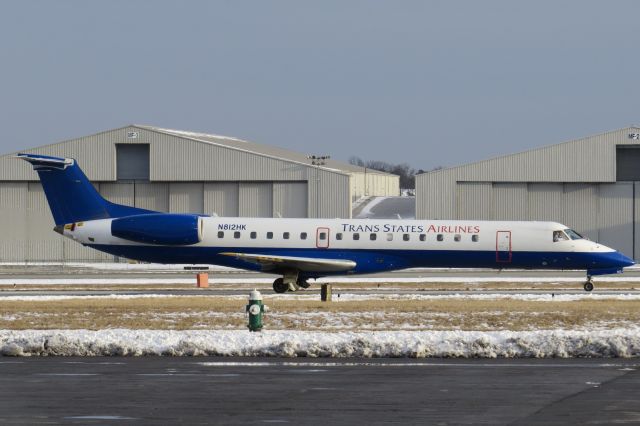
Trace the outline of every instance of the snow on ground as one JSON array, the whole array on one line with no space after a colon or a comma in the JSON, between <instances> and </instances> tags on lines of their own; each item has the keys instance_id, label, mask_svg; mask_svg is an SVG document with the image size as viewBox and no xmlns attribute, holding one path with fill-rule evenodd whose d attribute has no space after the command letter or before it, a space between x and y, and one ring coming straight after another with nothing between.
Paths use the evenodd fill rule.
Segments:
<instances>
[{"instance_id":1,"label":"snow on ground","mask_svg":"<svg viewBox=\"0 0 640 426\"><path fill-rule=\"evenodd\" d=\"M572 331L558 330L519 332L503 331L487 332L465 331L396 331L342 332L264 331L260 333L251 333L247 331L215 330L210 331L198 330L183 331L137 330L118 329L94 331L86 330L30 330L22 331L0 330L0 354L7 356L56 355L67 356L141 356L150 355L191 356L203 355L226 356L338 357L458 357L462 358L531 357L535 358L556 357L640 357L640 328L620 328L606 331Z\"/></svg>"},{"instance_id":2,"label":"snow on ground","mask_svg":"<svg viewBox=\"0 0 640 426\"><path fill-rule=\"evenodd\" d=\"M367 218L371 216L373 216L373 214L371 210L376 206L382 202L393 197L389 197L379 196L381 197L376 197L367 204L366 204L362 210L356 217L358 219L363 218Z\"/></svg>"},{"instance_id":3,"label":"snow on ground","mask_svg":"<svg viewBox=\"0 0 640 426\"><path fill-rule=\"evenodd\" d=\"M549 292L543 294L521 293L484 293L418 294L398 294L380 293L358 294L344 294L334 293L332 301L337 302L376 300L449 300L453 299L462 300L516 300L536 302L562 302L586 300L640 300L640 293L587 293L557 294ZM209 294L185 295L163 294L115 294L93 295L37 295L3 296L0 292L0 302L7 301L33 301L37 302L66 300L73 299L151 299L174 298L210 298L236 300L246 300L248 295L225 295ZM273 300L304 300L319 301L319 294L263 294L264 301Z\"/></svg>"}]
</instances>

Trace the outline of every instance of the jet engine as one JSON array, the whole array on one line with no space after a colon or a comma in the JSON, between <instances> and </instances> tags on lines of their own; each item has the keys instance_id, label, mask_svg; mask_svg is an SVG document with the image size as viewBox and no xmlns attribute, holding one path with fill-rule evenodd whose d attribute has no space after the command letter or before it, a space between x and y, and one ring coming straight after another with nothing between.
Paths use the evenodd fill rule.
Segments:
<instances>
[{"instance_id":1,"label":"jet engine","mask_svg":"<svg viewBox=\"0 0 640 426\"><path fill-rule=\"evenodd\" d=\"M202 217L197 215L189 214L175 214L154 213L148 214L133 215L115 219L111 223L111 232L112 236L139 243L163 245L190 245L198 243L202 240L203 230Z\"/></svg>"}]
</instances>

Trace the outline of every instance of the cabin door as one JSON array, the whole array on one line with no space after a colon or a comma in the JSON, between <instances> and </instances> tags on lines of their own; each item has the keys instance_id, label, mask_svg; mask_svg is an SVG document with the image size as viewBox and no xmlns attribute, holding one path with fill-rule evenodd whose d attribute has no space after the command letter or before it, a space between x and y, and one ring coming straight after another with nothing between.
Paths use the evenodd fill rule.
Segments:
<instances>
[{"instance_id":1,"label":"cabin door","mask_svg":"<svg viewBox=\"0 0 640 426\"><path fill-rule=\"evenodd\" d=\"M316 237L316 247L324 249L329 248L329 238L330 232L329 228L323 227L319 227L321 228L317 228Z\"/></svg>"},{"instance_id":2,"label":"cabin door","mask_svg":"<svg viewBox=\"0 0 640 426\"><path fill-rule=\"evenodd\" d=\"M510 263L512 259L511 231L497 231L496 236L496 262L503 263Z\"/></svg>"}]
</instances>

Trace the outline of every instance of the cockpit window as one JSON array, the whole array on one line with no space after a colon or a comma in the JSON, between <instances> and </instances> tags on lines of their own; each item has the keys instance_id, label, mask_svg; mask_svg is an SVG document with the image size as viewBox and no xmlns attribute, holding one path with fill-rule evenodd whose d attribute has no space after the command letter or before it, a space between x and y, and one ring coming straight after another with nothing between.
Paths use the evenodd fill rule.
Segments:
<instances>
[{"instance_id":1,"label":"cockpit window","mask_svg":"<svg viewBox=\"0 0 640 426\"><path fill-rule=\"evenodd\" d=\"M555 231L553 231L553 242L566 241L570 240L569 239L569 238L563 231L559 230Z\"/></svg>"},{"instance_id":2,"label":"cockpit window","mask_svg":"<svg viewBox=\"0 0 640 426\"><path fill-rule=\"evenodd\" d=\"M571 229L565 229L564 232L569 236L571 240L575 240L582 239L585 238L577 232Z\"/></svg>"}]
</instances>

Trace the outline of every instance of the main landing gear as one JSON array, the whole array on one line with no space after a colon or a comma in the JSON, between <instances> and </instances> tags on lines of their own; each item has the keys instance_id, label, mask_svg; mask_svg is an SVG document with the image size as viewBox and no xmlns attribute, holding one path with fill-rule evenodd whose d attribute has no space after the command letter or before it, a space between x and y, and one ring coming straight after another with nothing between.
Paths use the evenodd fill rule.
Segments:
<instances>
[{"instance_id":1,"label":"main landing gear","mask_svg":"<svg viewBox=\"0 0 640 426\"><path fill-rule=\"evenodd\" d=\"M284 283L284 282L283 278L278 278L274 281L273 286L273 288L276 293L285 293L285 292L289 291L289 284Z\"/></svg>"},{"instance_id":2,"label":"main landing gear","mask_svg":"<svg viewBox=\"0 0 640 426\"><path fill-rule=\"evenodd\" d=\"M281 278L277 278L273 283L273 290L277 293L295 292L301 288L305 289L309 288L310 284L303 278L298 277L294 275L286 275Z\"/></svg>"},{"instance_id":3,"label":"main landing gear","mask_svg":"<svg viewBox=\"0 0 640 426\"><path fill-rule=\"evenodd\" d=\"M592 277L588 275L587 280L584 284L584 290L588 292L590 292L594 289L594 285L592 281Z\"/></svg>"}]
</instances>

